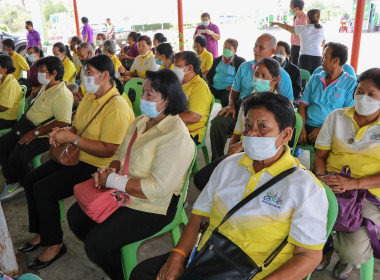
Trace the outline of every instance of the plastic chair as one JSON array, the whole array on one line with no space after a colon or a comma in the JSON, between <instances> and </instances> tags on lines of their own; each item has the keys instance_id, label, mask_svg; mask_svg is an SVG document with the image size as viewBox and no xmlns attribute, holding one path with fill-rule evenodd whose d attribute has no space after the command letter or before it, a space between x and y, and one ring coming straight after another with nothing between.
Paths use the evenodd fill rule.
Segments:
<instances>
[{"instance_id":1,"label":"plastic chair","mask_svg":"<svg viewBox=\"0 0 380 280\"><path fill-rule=\"evenodd\" d=\"M25 95L27 91L27 87L24 85L20 85L20 86L22 90L22 99L20 107L17 118L17 120L19 120L23 114L25 110ZM8 128L0 130L0 135L6 134L7 133L11 131L11 128Z\"/></svg>"},{"instance_id":2,"label":"plastic chair","mask_svg":"<svg viewBox=\"0 0 380 280\"><path fill-rule=\"evenodd\" d=\"M327 239L332 230L336 220L338 213L338 205L335 194L333 193L331 189L322 182L321 182L323 185L324 186L329 205L328 212L328 216L326 230L327 235L326 237ZM307 280L309 280L311 276L311 274L310 273L306 279Z\"/></svg>"},{"instance_id":3,"label":"plastic chair","mask_svg":"<svg viewBox=\"0 0 380 280\"><path fill-rule=\"evenodd\" d=\"M121 254L123 270L124 275L124 279L128 280L131 273L133 269L137 264L137 251L139 246L145 241L152 238L163 234L170 231L172 236L174 247L177 244L180 238L181 234L180 235L179 225L182 224L185 226L188 222L187 216L183 207L184 200L186 196L189 183L189 179L191 174L192 169L197 157L197 149L195 149L194 157L192 162L188 170L186 180L183 187L181 196L178 202L177 210L173 221L163 228L162 230L148 238L126 245L121 248Z\"/></svg>"},{"instance_id":4,"label":"plastic chair","mask_svg":"<svg viewBox=\"0 0 380 280\"><path fill-rule=\"evenodd\" d=\"M121 96L125 99L132 110L133 110L133 105L128 96L126 93L123 93Z\"/></svg>"},{"instance_id":5,"label":"plastic chair","mask_svg":"<svg viewBox=\"0 0 380 280\"><path fill-rule=\"evenodd\" d=\"M20 280L42 280L41 278L36 275L29 273L27 273L22 275L17 279Z\"/></svg>"},{"instance_id":6,"label":"plastic chair","mask_svg":"<svg viewBox=\"0 0 380 280\"><path fill-rule=\"evenodd\" d=\"M365 263L361 265L360 270L360 279L363 280L373 280L374 266L374 257L373 257Z\"/></svg>"},{"instance_id":7,"label":"plastic chair","mask_svg":"<svg viewBox=\"0 0 380 280\"><path fill-rule=\"evenodd\" d=\"M304 69L300 69L301 77L302 80L306 80L306 85L310 79L311 75L312 74L308 73L310 72Z\"/></svg>"},{"instance_id":8,"label":"plastic chair","mask_svg":"<svg viewBox=\"0 0 380 280\"><path fill-rule=\"evenodd\" d=\"M130 80L125 84L124 89L124 93L128 96L129 89L134 89L136 93L135 101L133 103L133 110L135 114L135 117L137 117L141 115L140 105L140 101L143 90L144 80L145 79L135 78Z\"/></svg>"},{"instance_id":9,"label":"plastic chair","mask_svg":"<svg viewBox=\"0 0 380 280\"><path fill-rule=\"evenodd\" d=\"M203 153L206 165L209 164L210 164L210 159L207 147L205 143L206 135L207 137L207 132L210 122L211 118L211 114L214 104L215 100L213 95L211 95L212 99L210 106L210 110L208 119L206 125L204 136L201 143L196 146L197 148L197 150L201 148ZM198 162L197 157L193 168L193 173L195 174L198 170L199 169Z\"/></svg>"}]
</instances>

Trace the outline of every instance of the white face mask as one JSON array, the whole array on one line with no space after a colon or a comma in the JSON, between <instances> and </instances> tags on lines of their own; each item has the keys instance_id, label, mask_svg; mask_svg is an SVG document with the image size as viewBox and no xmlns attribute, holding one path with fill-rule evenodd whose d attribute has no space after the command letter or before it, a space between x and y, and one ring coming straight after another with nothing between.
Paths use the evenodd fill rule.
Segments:
<instances>
[{"instance_id":1,"label":"white face mask","mask_svg":"<svg viewBox=\"0 0 380 280\"><path fill-rule=\"evenodd\" d=\"M99 89L102 82L98 85L95 84L95 78L101 74L100 72L98 75L94 76L84 76L84 80L83 81L84 87L87 93L95 94L98 90Z\"/></svg>"},{"instance_id":2,"label":"white face mask","mask_svg":"<svg viewBox=\"0 0 380 280\"><path fill-rule=\"evenodd\" d=\"M101 46L103 43L103 41L98 39L96 39L96 44L97 46Z\"/></svg>"},{"instance_id":3,"label":"white face mask","mask_svg":"<svg viewBox=\"0 0 380 280\"><path fill-rule=\"evenodd\" d=\"M152 50L148 50L145 54L142 54L143 57L147 56L151 51Z\"/></svg>"},{"instance_id":4,"label":"white face mask","mask_svg":"<svg viewBox=\"0 0 380 280\"><path fill-rule=\"evenodd\" d=\"M182 82L184 77L187 72L185 73L184 69L186 66L184 68L180 68L176 66L171 70L177 75L178 79L179 77L180 82Z\"/></svg>"},{"instance_id":5,"label":"white face mask","mask_svg":"<svg viewBox=\"0 0 380 280\"><path fill-rule=\"evenodd\" d=\"M278 58L280 61L280 63L283 63L285 60L286 59L284 55L278 54L273 55Z\"/></svg>"},{"instance_id":6,"label":"white face mask","mask_svg":"<svg viewBox=\"0 0 380 280\"><path fill-rule=\"evenodd\" d=\"M363 94L355 94L354 98L355 104L355 111L360 115L364 116L368 116L374 114L380 107L380 101L378 100Z\"/></svg>"},{"instance_id":7,"label":"white face mask","mask_svg":"<svg viewBox=\"0 0 380 280\"><path fill-rule=\"evenodd\" d=\"M51 79L47 79L46 77L47 73L42 73L38 72L38 77L37 75L38 81L39 83L43 85L48 85L50 83Z\"/></svg>"},{"instance_id":8,"label":"white face mask","mask_svg":"<svg viewBox=\"0 0 380 280\"><path fill-rule=\"evenodd\" d=\"M58 58L62 61L63 61L63 57L62 57L59 55L53 55Z\"/></svg>"},{"instance_id":9,"label":"white face mask","mask_svg":"<svg viewBox=\"0 0 380 280\"><path fill-rule=\"evenodd\" d=\"M243 136L242 147L243 145L244 151L251 160L262 161L271 158L277 154L281 147L281 145L277 148L276 149L275 143L276 139L281 135L281 133L276 137L259 137Z\"/></svg>"}]
</instances>

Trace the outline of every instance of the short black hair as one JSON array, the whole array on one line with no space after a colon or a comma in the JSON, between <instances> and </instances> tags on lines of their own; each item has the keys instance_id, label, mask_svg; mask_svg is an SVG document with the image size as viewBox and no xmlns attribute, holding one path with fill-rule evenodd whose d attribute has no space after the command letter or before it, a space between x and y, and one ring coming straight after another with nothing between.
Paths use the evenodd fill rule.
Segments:
<instances>
[{"instance_id":1,"label":"short black hair","mask_svg":"<svg viewBox=\"0 0 380 280\"><path fill-rule=\"evenodd\" d=\"M237 51L238 45L238 41L235 39L229 38L225 40L225 43L228 43L232 45L235 50L236 51Z\"/></svg>"},{"instance_id":2,"label":"short black hair","mask_svg":"<svg viewBox=\"0 0 380 280\"><path fill-rule=\"evenodd\" d=\"M210 20L210 14L207 12L205 12L201 14L201 18L206 17L208 17Z\"/></svg>"},{"instance_id":3,"label":"short black hair","mask_svg":"<svg viewBox=\"0 0 380 280\"><path fill-rule=\"evenodd\" d=\"M371 68L367 70L360 74L357 80L358 85L361 81L367 80L372 80L374 83L376 87L376 88L380 90L380 68Z\"/></svg>"},{"instance_id":4,"label":"short black hair","mask_svg":"<svg viewBox=\"0 0 380 280\"><path fill-rule=\"evenodd\" d=\"M82 43L82 39L78 36L74 36L71 38L71 42L72 41L74 42L78 45Z\"/></svg>"},{"instance_id":5,"label":"short black hair","mask_svg":"<svg viewBox=\"0 0 380 280\"><path fill-rule=\"evenodd\" d=\"M197 54L195 52L191 51L183 51L175 54L174 59L179 58L184 60L186 66L191 64L193 66L194 72L203 77L202 75L201 66L200 68L201 63L199 58Z\"/></svg>"},{"instance_id":6,"label":"short black hair","mask_svg":"<svg viewBox=\"0 0 380 280\"><path fill-rule=\"evenodd\" d=\"M13 50L15 50L15 43L13 39L6 39L2 41L4 43L2 44L12 49Z\"/></svg>"},{"instance_id":7,"label":"short black hair","mask_svg":"<svg viewBox=\"0 0 380 280\"><path fill-rule=\"evenodd\" d=\"M331 48L332 50L331 55L331 59L335 58L339 58L340 63L339 61L340 66L342 66L347 62L348 58L348 48L344 44L333 42L328 42L328 46L325 48Z\"/></svg>"},{"instance_id":8,"label":"short black hair","mask_svg":"<svg viewBox=\"0 0 380 280\"><path fill-rule=\"evenodd\" d=\"M163 43L167 42L167 38L165 37L163 33L155 33L153 39L159 40L158 41L159 43Z\"/></svg>"},{"instance_id":9,"label":"short black hair","mask_svg":"<svg viewBox=\"0 0 380 280\"><path fill-rule=\"evenodd\" d=\"M196 43L200 43L198 44L202 47L206 47L207 45L207 40L205 36L201 35L196 35L194 39L195 44Z\"/></svg>"},{"instance_id":10,"label":"short black hair","mask_svg":"<svg viewBox=\"0 0 380 280\"><path fill-rule=\"evenodd\" d=\"M57 71L57 74L55 78L56 81L60 80L61 81L63 77L64 73L64 68L61 60L58 58L54 56L46 56L48 57L41 58L41 59L37 61L36 66L39 67L45 65L49 73L52 74L54 70Z\"/></svg>"},{"instance_id":11,"label":"short black hair","mask_svg":"<svg viewBox=\"0 0 380 280\"><path fill-rule=\"evenodd\" d=\"M85 24L89 22L87 21L89 21L87 17L82 17L81 19L82 23L86 23Z\"/></svg>"},{"instance_id":12,"label":"short black hair","mask_svg":"<svg viewBox=\"0 0 380 280\"><path fill-rule=\"evenodd\" d=\"M53 49L55 47L57 47L60 53L61 53L65 52L66 56L72 61L74 61L74 60L71 54L70 50L68 46L63 44L62 42L58 42L53 45Z\"/></svg>"},{"instance_id":13,"label":"short black hair","mask_svg":"<svg viewBox=\"0 0 380 280\"><path fill-rule=\"evenodd\" d=\"M160 43L156 48L156 53L158 53L165 56L168 59L172 59L173 57L174 52L172 47L170 43Z\"/></svg>"},{"instance_id":14,"label":"short black hair","mask_svg":"<svg viewBox=\"0 0 380 280\"><path fill-rule=\"evenodd\" d=\"M35 53L39 53L39 57L42 58L44 57L43 49L42 51L38 46L30 46L32 47L28 47L27 51L30 51L28 50L33 49Z\"/></svg>"},{"instance_id":15,"label":"short black hair","mask_svg":"<svg viewBox=\"0 0 380 280\"><path fill-rule=\"evenodd\" d=\"M29 25L33 27L33 22L31 21L27 21L25 22L28 26Z\"/></svg>"},{"instance_id":16,"label":"short black hair","mask_svg":"<svg viewBox=\"0 0 380 280\"><path fill-rule=\"evenodd\" d=\"M133 31L129 33L128 36L129 37L131 37L136 43L138 39L141 35L141 33L138 33Z\"/></svg>"},{"instance_id":17,"label":"short black hair","mask_svg":"<svg viewBox=\"0 0 380 280\"><path fill-rule=\"evenodd\" d=\"M165 115L176 115L185 112L187 108L188 100L182 88L181 83L178 78L174 72L168 69L164 69L157 71L146 71L146 79L151 80L152 88L160 93L163 97L168 99L168 104L165 110Z\"/></svg>"},{"instance_id":18,"label":"short black hair","mask_svg":"<svg viewBox=\"0 0 380 280\"><path fill-rule=\"evenodd\" d=\"M0 67L2 68L6 68L7 70L7 74L15 73L13 72L16 70L14 66L13 61L11 57L7 55L0 55Z\"/></svg>"},{"instance_id":19,"label":"short black hair","mask_svg":"<svg viewBox=\"0 0 380 280\"><path fill-rule=\"evenodd\" d=\"M256 93L250 96L243 102L245 116L246 114L247 116L249 109L264 108L269 111L274 115L277 122L281 131L288 127L294 128L296 121L294 109L292 103L285 96L267 91L268 92Z\"/></svg>"},{"instance_id":20,"label":"short black hair","mask_svg":"<svg viewBox=\"0 0 380 280\"><path fill-rule=\"evenodd\" d=\"M277 44L277 46L283 46L285 49L286 54L289 55L290 55L291 51L291 49L288 43L284 41L278 41Z\"/></svg>"},{"instance_id":21,"label":"short black hair","mask_svg":"<svg viewBox=\"0 0 380 280\"><path fill-rule=\"evenodd\" d=\"M305 4L303 0L291 0L291 4L292 3L294 8L299 8L299 10L303 10L304 6L304 4Z\"/></svg>"},{"instance_id":22,"label":"short black hair","mask_svg":"<svg viewBox=\"0 0 380 280\"><path fill-rule=\"evenodd\" d=\"M110 18L106 18L106 21L110 20Z\"/></svg>"},{"instance_id":23,"label":"short black hair","mask_svg":"<svg viewBox=\"0 0 380 280\"><path fill-rule=\"evenodd\" d=\"M147 45L151 46L152 44L151 38L150 37L146 35L143 35L139 37L137 41L137 42L144 41L148 44Z\"/></svg>"}]
</instances>

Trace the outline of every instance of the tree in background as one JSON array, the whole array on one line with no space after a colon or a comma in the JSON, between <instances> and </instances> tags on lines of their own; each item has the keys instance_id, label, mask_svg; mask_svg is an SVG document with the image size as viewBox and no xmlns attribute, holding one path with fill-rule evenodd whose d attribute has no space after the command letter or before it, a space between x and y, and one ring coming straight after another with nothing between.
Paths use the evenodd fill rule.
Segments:
<instances>
[{"instance_id":1,"label":"tree in background","mask_svg":"<svg viewBox=\"0 0 380 280\"><path fill-rule=\"evenodd\" d=\"M0 23L4 24L8 27L8 31L11 32L18 32L24 30L25 26L25 21L30 20L31 16L30 12L26 10L23 6L17 5L11 5L7 3L8 4L3 4L1 8L0 19Z\"/></svg>"},{"instance_id":2,"label":"tree in background","mask_svg":"<svg viewBox=\"0 0 380 280\"><path fill-rule=\"evenodd\" d=\"M57 13L64 12L66 12L67 14L68 11L62 2L54 3L53 4L53 0L47 0L46 2L45 9L45 13L46 21L49 21L50 15Z\"/></svg>"}]
</instances>

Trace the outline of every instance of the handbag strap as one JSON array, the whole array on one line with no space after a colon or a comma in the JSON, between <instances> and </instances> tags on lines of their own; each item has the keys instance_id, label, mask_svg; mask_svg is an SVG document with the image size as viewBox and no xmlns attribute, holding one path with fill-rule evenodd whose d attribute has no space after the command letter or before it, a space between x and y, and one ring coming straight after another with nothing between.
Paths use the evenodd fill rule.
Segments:
<instances>
[{"instance_id":1,"label":"handbag strap","mask_svg":"<svg viewBox=\"0 0 380 280\"><path fill-rule=\"evenodd\" d=\"M134 143L137 137L137 126L132 137L129 143L129 145L127 149L126 156L124 161L124 165L122 173L122 175L128 175L129 168L130 154L132 146Z\"/></svg>"},{"instance_id":2,"label":"handbag strap","mask_svg":"<svg viewBox=\"0 0 380 280\"><path fill-rule=\"evenodd\" d=\"M91 119L87 124L85 127L78 136L82 136L82 135L84 132L92 122L102 110L108 103L111 99L117 96L118 96L118 94L114 94L116 95L111 96L101 107Z\"/></svg>"}]
</instances>

